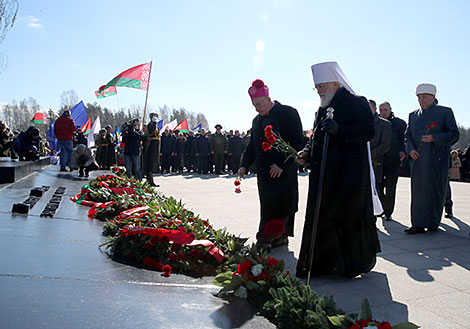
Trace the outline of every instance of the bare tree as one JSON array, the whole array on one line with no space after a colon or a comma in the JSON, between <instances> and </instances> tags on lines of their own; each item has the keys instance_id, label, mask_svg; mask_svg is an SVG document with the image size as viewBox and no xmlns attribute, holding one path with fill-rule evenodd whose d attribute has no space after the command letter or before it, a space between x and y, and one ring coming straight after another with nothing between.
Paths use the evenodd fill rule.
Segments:
<instances>
[{"instance_id":1,"label":"bare tree","mask_svg":"<svg viewBox=\"0 0 470 329\"><path fill-rule=\"evenodd\" d=\"M160 116L159 114L160 121L161 120L163 120L164 125L165 124L170 122L170 110L168 106L166 105L162 106L164 107L159 107Z\"/></svg>"},{"instance_id":2,"label":"bare tree","mask_svg":"<svg viewBox=\"0 0 470 329\"><path fill-rule=\"evenodd\" d=\"M209 124L204 114L200 113L198 113L196 117L197 122L199 122L196 124L201 124L201 127L207 129L209 129Z\"/></svg>"},{"instance_id":3,"label":"bare tree","mask_svg":"<svg viewBox=\"0 0 470 329\"><path fill-rule=\"evenodd\" d=\"M61 111L71 108L79 102L79 97L77 93L73 89L71 90L65 91L61 94L60 98L61 102Z\"/></svg>"},{"instance_id":4,"label":"bare tree","mask_svg":"<svg viewBox=\"0 0 470 329\"><path fill-rule=\"evenodd\" d=\"M13 26L16 20L18 10L19 6L17 0L0 0L0 44L5 38L7 33ZM0 73L5 69L8 64L8 57L4 53L0 52Z\"/></svg>"}]
</instances>

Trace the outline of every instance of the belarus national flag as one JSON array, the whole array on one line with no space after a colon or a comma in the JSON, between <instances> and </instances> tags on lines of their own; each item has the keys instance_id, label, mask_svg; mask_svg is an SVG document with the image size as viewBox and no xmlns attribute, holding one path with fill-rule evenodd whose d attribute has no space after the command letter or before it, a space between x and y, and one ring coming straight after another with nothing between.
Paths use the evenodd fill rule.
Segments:
<instances>
[{"instance_id":1,"label":"belarus national flag","mask_svg":"<svg viewBox=\"0 0 470 329\"><path fill-rule=\"evenodd\" d=\"M147 90L149 81L151 66L152 63L150 62L133 67L121 73L105 85L100 87L96 92L99 94L103 93L105 90L111 86L122 87L135 88L143 90Z\"/></svg>"},{"instance_id":2,"label":"belarus national flag","mask_svg":"<svg viewBox=\"0 0 470 329\"><path fill-rule=\"evenodd\" d=\"M181 132L189 132L187 121L187 119L184 120L176 126L173 130L175 131L177 130Z\"/></svg>"},{"instance_id":3,"label":"belarus national flag","mask_svg":"<svg viewBox=\"0 0 470 329\"><path fill-rule=\"evenodd\" d=\"M37 124L45 124L46 122L46 117L44 113L36 113L31 121L32 123Z\"/></svg>"},{"instance_id":4,"label":"belarus national flag","mask_svg":"<svg viewBox=\"0 0 470 329\"><path fill-rule=\"evenodd\" d=\"M103 98L115 95L117 95L117 90L115 86L109 86L108 88L104 88L107 86L103 85L96 91L95 92L95 96L96 94L97 98Z\"/></svg>"}]
</instances>

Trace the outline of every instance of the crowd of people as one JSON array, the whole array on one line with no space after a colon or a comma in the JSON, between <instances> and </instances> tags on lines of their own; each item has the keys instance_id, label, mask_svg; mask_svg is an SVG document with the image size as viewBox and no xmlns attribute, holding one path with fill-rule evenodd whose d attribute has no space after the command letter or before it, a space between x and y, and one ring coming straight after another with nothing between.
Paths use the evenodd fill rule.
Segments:
<instances>
[{"instance_id":1,"label":"crowd of people","mask_svg":"<svg viewBox=\"0 0 470 329\"><path fill-rule=\"evenodd\" d=\"M122 124L122 136L116 136L111 126L101 129L96 139L96 153L92 153L83 132L75 123L67 109L54 124L61 172L78 170L80 176L88 177L90 171L125 164L127 176L145 180L154 187L154 173L233 174L242 177L250 172L256 173L260 203L260 224L256 235L258 247L266 250L287 244L294 233L295 214L298 210L298 173L306 166L309 170L309 186L307 206L301 246L297 267L297 276L332 274L351 277L367 273L374 267L380 247L376 225L377 217L390 222L394 211L397 181L405 163L411 177L411 226L404 231L408 234L437 232L444 209L448 219L453 217L450 181L470 181L470 151L450 150L451 146L459 140L459 131L451 108L438 105L436 86L426 83L417 86L416 92L419 108L409 114L408 122L396 117L389 102L385 101L377 105L375 101L356 95L337 62L324 62L312 66L313 79L320 101L311 136L307 137L296 109L271 99L268 88L262 80L255 80L247 91L258 114L253 120L251 129L242 136L238 130L225 132L219 123L213 133L204 129L197 132L166 130L160 133L157 113L150 113L149 121L143 128L138 118ZM36 160L47 147L39 135L39 130L33 126L21 132L10 132L5 123L0 120L0 155L17 157L21 160ZM298 153L291 158L270 146L280 137Z\"/></svg>"}]
</instances>

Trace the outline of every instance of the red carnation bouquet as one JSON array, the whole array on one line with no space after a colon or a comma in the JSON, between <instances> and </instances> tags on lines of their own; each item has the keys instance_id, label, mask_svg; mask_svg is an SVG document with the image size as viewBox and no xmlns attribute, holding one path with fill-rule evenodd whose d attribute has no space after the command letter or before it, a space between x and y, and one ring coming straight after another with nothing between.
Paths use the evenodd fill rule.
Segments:
<instances>
[{"instance_id":1,"label":"red carnation bouquet","mask_svg":"<svg viewBox=\"0 0 470 329\"><path fill-rule=\"evenodd\" d=\"M286 141L277 133L274 132L272 125L265 126L265 135L267 142L263 142L262 145L263 150L266 151L273 149L279 152L284 154L286 157L285 163L289 158L297 158L297 151Z\"/></svg>"}]
</instances>

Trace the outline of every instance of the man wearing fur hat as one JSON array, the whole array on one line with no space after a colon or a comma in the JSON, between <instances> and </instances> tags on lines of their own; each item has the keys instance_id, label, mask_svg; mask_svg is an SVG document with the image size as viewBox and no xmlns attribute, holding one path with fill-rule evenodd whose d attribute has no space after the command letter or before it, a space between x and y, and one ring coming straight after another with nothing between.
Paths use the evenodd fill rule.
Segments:
<instances>
[{"instance_id":1,"label":"man wearing fur hat","mask_svg":"<svg viewBox=\"0 0 470 329\"><path fill-rule=\"evenodd\" d=\"M459 133L452 109L448 107L437 105L435 97L437 91L435 85L424 83L417 86L416 91L420 108L410 113L407 129L405 133L407 153L412 160L411 165L411 227L405 230L406 233L411 234L425 233L425 229L432 232L437 231L440 223L446 197L450 156L450 146L458 140Z\"/></svg>"},{"instance_id":2,"label":"man wearing fur hat","mask_svg":"<svg viewBox=\"0 0 470 329\"><path fill-rule=\"evenodd\" d=\"M298 209L298 188L297 165L292 157L286 161L286 156L273 149L264 150L262 145L268 142L265 133L266 126L271 125L273 132L278 134L296 150L300 150L302 143L302 126L298 112L293 108L271 100L268 87L260 80L255 80L248 91L254 107L259 114L253 119L250 139L242 159L238 175L242 177L253 163L256 163L258 188L261 210L261 218L257 236L257 245L261 248L268 250L272 247L288 244L288 236L293 236L294 216Z\"/></svg>"},{"instance_id":3,"label":"man wearing fur hat","mask_svg":"<svg viewBox=\"0 0 470 329\"><path fill-rule=\"evenodd\" d=\"M376 253L380 250L375 221L371 177L371 164L369 158L368 142L374 137L374 120L367 101L364 97L356 96L342 70L336 62L327 62L313 65L312 70L315 86L320 98L320 107L316 114L312 136L306 146L299 154L299 162L309 161L310 165L309 186L306 215L303 233L301 249L298 260L296 276L306 277L310 268L312 275L338 275L350 278L370 271L376 263ZM322 188L317 230L313 232L313 223L319 188ZM323 186L319 186L320 169L322 160L326 161ZM322 159L325 135L330 134L326 159ZM313 263L310 263L312 234L315 236ZM327 111L330 107L334 109L334 119L326 118Z\"/></svg>"},{"instance_id":4,"label":"man wearing fur hat","mask_svg":"<svg viewBox=\"0 0 470 329\"><path fill-rule=\"evenodd\" d=\"M150 113L150 121L147 125L146 134L143 146L143 163L144 175L151 186L159 186L154 183L153 177L153 173L158 173L160 163L159 159L160 153L160 130L158 126L157 127L158 115L155 113Z\"/></svg>"}]
</instances>

